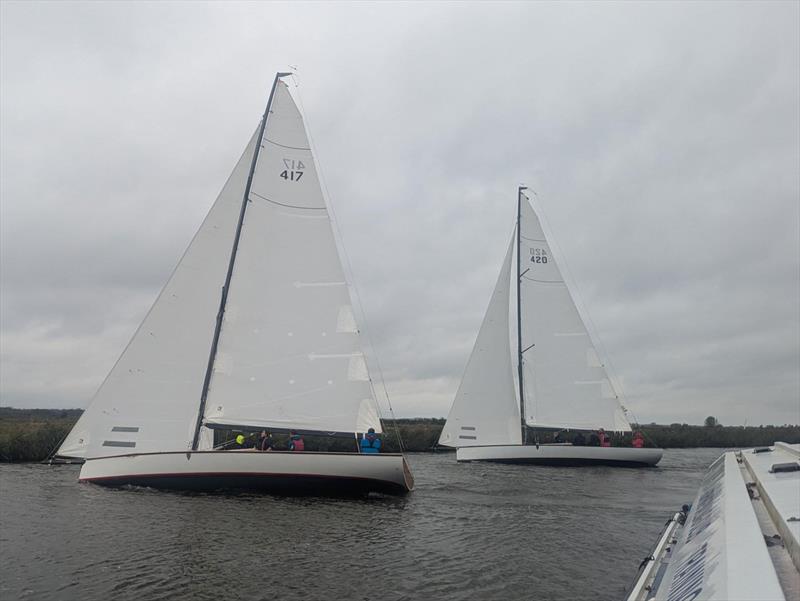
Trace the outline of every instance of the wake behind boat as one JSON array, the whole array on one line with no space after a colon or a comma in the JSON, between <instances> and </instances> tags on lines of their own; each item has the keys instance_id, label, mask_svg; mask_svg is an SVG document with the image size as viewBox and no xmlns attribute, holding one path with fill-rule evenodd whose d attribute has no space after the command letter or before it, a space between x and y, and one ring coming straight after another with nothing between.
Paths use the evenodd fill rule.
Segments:
<instances>
[{"instance_id":1,"label":"wake behind boat","mask_svg":"<svg viewBox=\"0 0 800 601\"><path fill-rule=\"evenodd\" d=\"M307 435L338 436L356 439L371 429L380 434L381 422L329 216L301 115L280 72L275 78L263 118L211 210L157 300L92 401L56 453L59 458L84 459L80 481L111 485L131 484L167 488L205 490L249 488L277 492L321 494L381 493L404 494L413 488L413 479L403 455L299 452L230 452L214 450L214 430L295 430Z\"/></svg>"},{"instance_id":2,"label":"wake behind boat","mask_svg":"<svg viewBox=\"0 0 800 601\"><path fill-rule=\"evenodd\" d=\"M630 433L631 427L558 267L537 216L520 186L518 191L516 228L508 247L496 285L454 401L438 443L457 448L457 461L478 461L554 465L604 465L632 467L657 465L662 455L662 449L561 444L527 444L528 426L551 431L565 430L590 431L599 429ZM511 352L510 323L512 289L516 291L516 387ZM516 255L516 275L512 278L512 262Z\"/></svg>"}]
</instances>

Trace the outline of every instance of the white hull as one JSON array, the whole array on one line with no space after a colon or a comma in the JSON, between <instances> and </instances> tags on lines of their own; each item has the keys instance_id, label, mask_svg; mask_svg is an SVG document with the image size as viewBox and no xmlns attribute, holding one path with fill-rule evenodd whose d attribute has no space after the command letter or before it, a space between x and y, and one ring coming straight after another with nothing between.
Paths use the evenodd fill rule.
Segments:
<instances>
[{"instance_id":1,"label":"white hull","mask_svg":"<svg viewBox=\"0 0 800 601\"><path fill-rule=\"evenodd\" d=\"M403 456L398 454L367 455L352 453L225 451L198 451L133 454L87 459L81 470L79 480L109 486L132 485L168 489L206 491L244 489L289 494L334 495L356 495L374 492L401 495L413 490L413 479Z\"/></svg>"},{"instance_id":2,"label":"white hull","mask_svg":"<svg viewBox=\"0 0 800 601\"><path fill-rule=\"evenodd\" d=\"M458 461L489 461L494 462L551 465L603 465L636 467L641 466L655 466L660 460L663 453L662 449L619 447L574 446L570 444L545 444L539 445L503 445L462 447L457 449L456 457Z\"/></svg>"}]
</instances>

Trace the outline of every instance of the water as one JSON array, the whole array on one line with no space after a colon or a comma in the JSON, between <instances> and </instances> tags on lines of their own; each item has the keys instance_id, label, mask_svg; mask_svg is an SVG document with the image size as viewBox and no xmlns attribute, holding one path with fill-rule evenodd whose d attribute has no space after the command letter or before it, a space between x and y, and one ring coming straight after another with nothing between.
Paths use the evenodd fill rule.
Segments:
<instances>
[{"instance_id":1,"label":"water","mask_svg":"<svg viewBox=\"0 0 800 601\"><path fill-rule=\"evenodd\" d=\"M667 450L658 469L524 467L489 464L457 464L452 454L410 454L418 489L407 497L354 500L273 497L264 495L203 495L138 489L116 490L77 483L77 466L0 465L0 599L85 600L179 599L229 601L238 599L369 600L584 599L620 599L635 575L639 561L650 551L666 519L684 502L692 501L705 469L722 451L715 449Z\"/></svg>"}]
</instances>

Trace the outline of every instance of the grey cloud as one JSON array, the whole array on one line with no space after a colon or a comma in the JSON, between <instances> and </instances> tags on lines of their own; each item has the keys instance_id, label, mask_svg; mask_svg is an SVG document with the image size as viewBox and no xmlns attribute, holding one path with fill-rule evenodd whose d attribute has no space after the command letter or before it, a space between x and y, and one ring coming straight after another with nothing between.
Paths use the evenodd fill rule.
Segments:
<instances>
[{"instance_id":1,"label":"grey cloud","mask_svg":"<svg viewBox=\"0 0 800 601\"><path fill-rule=\"evenodd\" d=\"M531 185L615 370L625 385L629 404L641 420L698 422L711 413L724 422L800 422L800 292L799 288L800 40L797 3L745 4L286 4L4 4L2 9L2 157L2 404L84 406L157 293L218 192L256 124L273 71L297 63L301 98L395 408L400 415L445 415L480 324L512 228L517 183Z\"/></svg>"}]
</instances>

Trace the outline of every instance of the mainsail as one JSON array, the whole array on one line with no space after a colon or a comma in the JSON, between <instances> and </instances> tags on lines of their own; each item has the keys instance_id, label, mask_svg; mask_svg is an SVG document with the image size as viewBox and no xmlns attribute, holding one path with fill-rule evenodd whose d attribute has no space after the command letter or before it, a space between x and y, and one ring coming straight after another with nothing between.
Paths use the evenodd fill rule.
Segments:
<instances>
[{"instance_id":1,"label":"mainsail","mask_svg":"<svg viewBox=\"0 0 800 601\"><path fill-rule=\"evenodd\" d=\"M522 348L526 349L523 356L523 374L525 394L526 418L528 425L549 428L598 429L627 431L631 429L568 288L563 279L536 213L527 200L521 203L520 225L521 305Z\"/></svg>"},{"instance_id":2,"label":"mainsail","mask_svg":"<svg viewBox=\"0 0 800 601\"><path fill-rule=\"evenodd\" d=\"M301 115L280 75L276 80L263 137L259 139L259 126L201 227L152 308L87 408L56 454L61 456L85 458L132 453L188 450L192 447L220 302L253 157L258 153L226 300L216 353L212 353L212 374L202 422L205 426L275 427L332 432L365 432L370 426L380 432L380 423L345 279ZM210 429L202 427L199 449L210 447Z\"/></svg>"},{"instance_id":3,"label":"mainsail","mask_svg":"<svg viewBox=\"0 0 800 601\"><path fill-rule=\"evenodd\" d=\"M442 445L458 447L521 443L521 424L515 392L509 336L509 286L515 237L510 243L496 285L454 401L439 440Z\"/></svg>"},{"instance_id":4,"label":"mainsail","mask_svg":"<svg viewBox=\"0 0 800 601\"><path fill-rule=\"evenodd\" d=\"M286 85L279 81L263 138L244 221L206 407L207 425L244 425L328 432L366 432L370 426L380 431L375 403L344 274L303 121Z\"/></svg>"}]
</instances>

